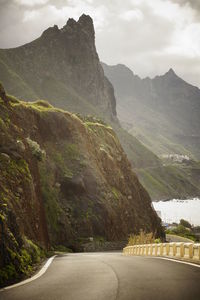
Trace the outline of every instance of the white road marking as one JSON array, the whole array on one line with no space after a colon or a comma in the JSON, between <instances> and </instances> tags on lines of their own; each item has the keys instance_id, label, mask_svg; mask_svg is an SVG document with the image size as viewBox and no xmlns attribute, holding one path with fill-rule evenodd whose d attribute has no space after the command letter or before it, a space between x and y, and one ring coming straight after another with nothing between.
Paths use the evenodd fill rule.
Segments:
<instances>
[{"instance_id":1,"label":"white road marking","mask_svg":"<svg viewBox=\"0 0 200 300\"><path fill-rule=\"evenodd\" d=\"M42 276L47 270L56 256L55 254L54 256L53 256L47 260L47 261L40 271L37 274L30 278L20 282L19 283L8 286L1 289L0 290L1 293L2 291L11 289L25 284L30 283L30 282L35 280Z\"/></svg>"},{"instance_id":2,"label":"white road marking","mask_svg":"<svg viewBox=\"0 0 200 300\"><path fill-rule=\"evenodd\" d=\"M200 268L200 265L198 264L193 263L180 260L173 259L165 257L150 257L153 258L160 259L176 262L178 263L190 265L195 267Z\"/></svg>"}]
</instances>

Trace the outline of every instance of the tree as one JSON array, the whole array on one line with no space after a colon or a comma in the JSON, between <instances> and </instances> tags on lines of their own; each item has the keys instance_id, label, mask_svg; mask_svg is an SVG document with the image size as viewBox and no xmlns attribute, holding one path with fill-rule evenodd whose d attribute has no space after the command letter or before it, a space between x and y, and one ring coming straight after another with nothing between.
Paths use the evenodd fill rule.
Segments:
<instances>
[{"instance_id":1,"label":"tree","mask_svg":"<svg viewBox=\"0 0 200 300\"><path fill-rule=\"evenodd\" d=\"M192 226L187 220L181 219L180 221L180 225L182 225L187 228L192 228Z\"/></svg>"}]
</instances>

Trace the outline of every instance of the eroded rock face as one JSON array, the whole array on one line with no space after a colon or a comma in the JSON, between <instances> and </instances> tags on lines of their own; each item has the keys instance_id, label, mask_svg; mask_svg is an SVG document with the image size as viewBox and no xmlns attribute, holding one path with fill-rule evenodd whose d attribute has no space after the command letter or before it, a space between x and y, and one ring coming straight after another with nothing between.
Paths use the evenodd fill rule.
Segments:
<instances>
[{"instance_id":1,"label":"eroded rock face","mask_svg":"<svg viewBox=\"0 0 200 300\"><path fill-rule=\"evenodd\" d=\"M91 113L90 105L97 108L100 114L115 119L116 113L116 106L113 88L109 81L105 78L104 73L99 60L95 45L95 33L92 19L86 15L82 15L77 22L73 19L69 19L64 27L60 29L57 26L51 27L44 31L40 38L30 43L15 49L1 50L2 57L10 66L33 91L39 98L51 100L60 104L64 107L75 111L80 108L80 101L86 103L85 110L87 113ZM23 97L27 96L22 88L17 96ZM57 90L57 99L54 98L54 93L50 92L53 88ZM7 79L5 84L9 86Z\"/></svg>"},{"instance_id":2,"label":"eroded rock face","mask_svg":"<svg viewBox=\"0 0 200 300\"><path fill-rule=\"evenodd\" d=\"M137 232L141 229L154 232L158 237L163 235L160 220L152 208L150 198L131 169L131 166L113 130L105 124L92 119L80 118L73 114L66 112L62 112L43 102L30 103L18 102L8 97L10 101L8 106L2 103L0 111L1 123L0 140L3 151L0 155L1 168L0 173L0 202L1 210L0 221L4 229L12 231L8 218L8 213L11 209L13 216L13 220L17 225L19 236L24 236L45 247L52 245L65 245L76 250L81 248L80 239L87 239L91 237L101 237L107 240L114 241L125 240L131 232ZM13 145L14 151L5 154L6 145ZM17 247L12 244L12 240L7 243L1 241L5 247Z\"/></svg>"}]
</instances>

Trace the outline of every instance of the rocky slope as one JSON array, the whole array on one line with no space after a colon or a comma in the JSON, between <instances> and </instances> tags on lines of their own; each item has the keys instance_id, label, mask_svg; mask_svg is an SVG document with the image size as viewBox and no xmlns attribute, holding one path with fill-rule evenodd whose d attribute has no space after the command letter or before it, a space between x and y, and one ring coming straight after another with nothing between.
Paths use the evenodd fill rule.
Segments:
<instances>
[{"instance_id":1,"label":"rocky slope","mask_svg":"<svg viewBox=\"0 0 200 300\"><path fill-rule=\"evenodd\" d=\"M147 231L153 231L158 236L162 236L162 230L160 220L152 208L149 195L139 182L136 176L131 170L131 166L113 130L107 125L101 121L93 118L84 118L56 108L44 101L28 102L23 102L5 94L3 87L1 85L0 90L0 196L0 273L1 283L8 278L16 278L17 274L22 274L26 273L38 251L38 246L45 248L61 245L77 250L81 249L82 243L90 237L101 238L111 241L125 240L131 232L138 232L141 228Z\"/></svg>"},{"instance_id":2,"label":"rocky slope","mask_svg":"<svg viewBox=\"0 0 200 300\"><path fill-rule=\"evenodd\" d=\"M85 115L91 115L98 116L110 123L117 133L120 140L133 166L146 165L154 166L159 164L159 161L155 154L146 148L135 138L129 134L121 127L116 116L116 102L112 85L105 76L96 51L95 44L95 34L92 19L88 16L82 15L77 22L73 19L69 19L66 25L60 29L56 26L48 28L39 38L32 42L17 48L11 49L0 49L0 79L9 93L23 99L29 100L46 99L52 104L72 112L76 112Z\"/></svg>"},{"instance_id":3,"label":"rocky slope","mask_svg":"<svg viewBox=\"0 0 200 300\"><path fill-rule=\"evenodd\" d=\"M113 85L115 89L117 100L117 110L118 116L123 125L144 144L158 155L177 153L178 154L186 154L195 159L200 160L200 137L199 133L200 123L200 90L196 87L189 84L176 75L176 73L171 69L165 74L161 76L157 76L153 79L148 78L142 79L140 78L124 65L109 66L102 63L106 75Z\"/></svg>"},{"instance_id":4,"label":"rocky slope","mask_svg":"<svg viewBox=\"0 0 200 300\"><path fill-rule=\"evenodd\" d=\"M190 85L177 76L172 69L162 76L158 76L153 79L148 78L144 79L140 78L124 65L109 66L102 63L105 74L114 86L117 102L117 113L120 121L123 127L158 155L163 160L163 156L174 154L184 155L189 156L191 160L183 164L162 161L164 166L138 168L137 173L142 183L148 191L153 199L182 198L200 195L199 183L200 177L200 172L199 163L194 161L200 158L199 146L200 108L200 90L196 87Z\"/></svg>"}]
</instances>

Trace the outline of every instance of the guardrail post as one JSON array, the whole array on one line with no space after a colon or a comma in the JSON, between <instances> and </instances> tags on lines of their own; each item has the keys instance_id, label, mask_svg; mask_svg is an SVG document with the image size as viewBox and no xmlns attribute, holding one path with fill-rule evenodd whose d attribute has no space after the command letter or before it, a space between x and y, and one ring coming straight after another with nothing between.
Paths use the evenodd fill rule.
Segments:
<instances>
[{"instance_id":1,"label":"guardrail post","mask_svg":"<svg viewBox=\"0 0 200 300\"><path fill-rule=\"evenodd\" d=\"M184 243L180 243L182 242L178 243L175 243L175 255L176 257L180 257L180 258L184 256Z\"/></svg>"},{"instance_id":2,"label":"guardrail post","mask_svg":"<svg viewBox=\"0 0 200 300\"><path fill-rule=\"evenodd\" d=\"M169 254L169 244L168 243L164 243L163 246L163 254L164 256L168 256Z\"/></svg>"},{"instance_id":3,"label":"guardrail post","mask_svg":"<svg viewBox=\"0 0 200 300\"><path fill-rule=\"evenodd\" d=\"M175 256L176 254L176 250L175 243L171 242L173 243L169 243L169 251L168 255L171 256Z\"/></svg>"},{"instance_id":4,"label":"guardrail post","mask_svg":"<svg viewBox=\"0 0 200 300\"><path fill-rule=\"evenodd\" d=\"M163 244L157 244L157 254L158 256L162 256L163 254Z\"/></svg>"},{"instance_id":5,"label":"guardrail post","mask_svg":"<svg viewBox=\"0 0 200 300\"><path fill-rule=\"evenodd\" d=\"M152 256L156 256L157 254L157 247L158 249L157 244L152 244L152 249L151 254Z\"/></svg>"},{"instance_id":6,"label":"guardrail post","mask_svg":"<svg viewBox=\"0 0 200 300\"><path fill-rule=\"evenodd\" d=\"M183 254L184 258L192 259L193 257L193 243L184 243L183 248L184 248L183 250Z\"/></svg>"},{"instance_id":7,"label":"guardrail post","mask_svg":"<svg viewBox=\"0 0 200 300\"><path fill-rule=\"evenodd\" d=\"M193 244L193 259L196 260L200 260L200 244Z\"/></svg>"},{"instance_id":8,"label":"guardrail post","mask_svg":"<svg viewBox=\"0 0 200 300\"><path fill-rule=\"evenodd\" d=\"M196 260L200 261L200 243L192 244L194 243L184 243L180 242L182 243L170 243L152 244L148 244L129 246L123 248L123 255L127 256L130 255L142 255L151 256L149 255L158 256L167 256L183 258Z\"/></svg>"}]
</instances>

